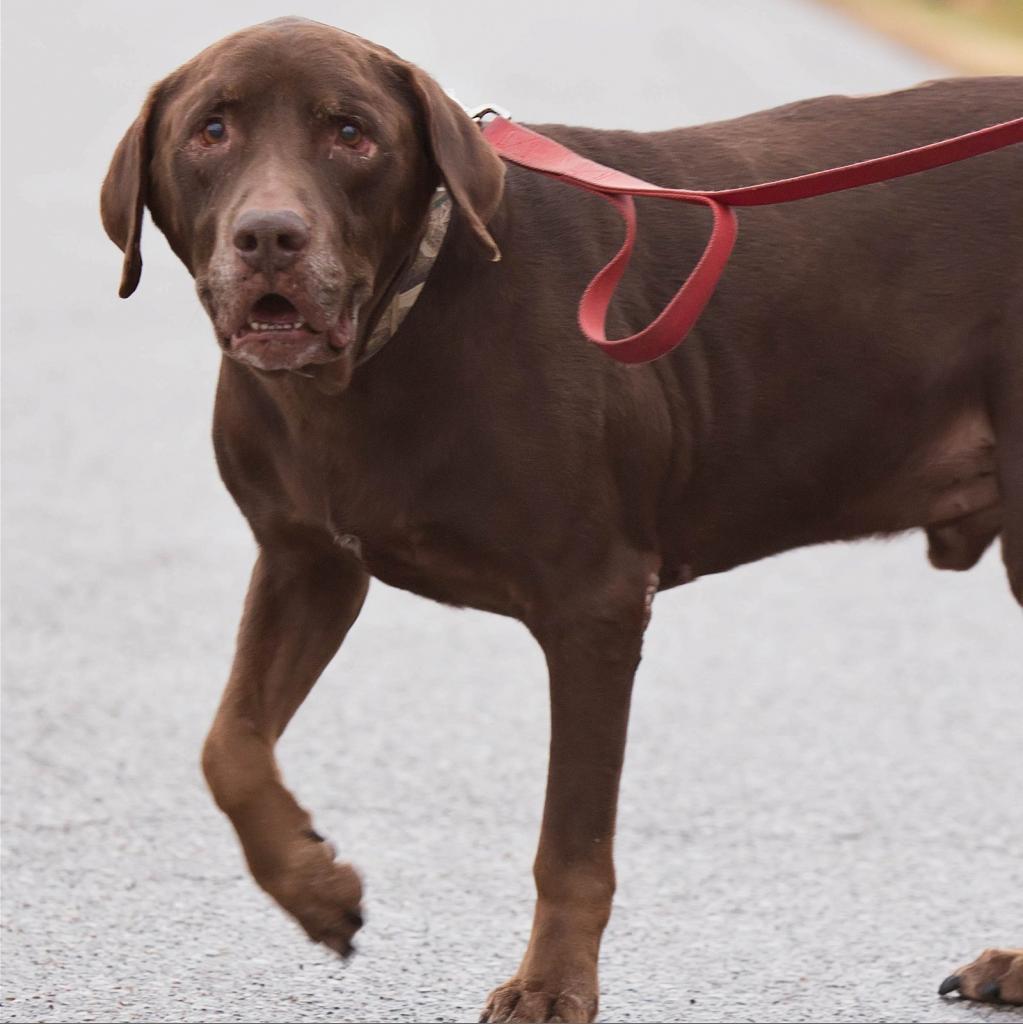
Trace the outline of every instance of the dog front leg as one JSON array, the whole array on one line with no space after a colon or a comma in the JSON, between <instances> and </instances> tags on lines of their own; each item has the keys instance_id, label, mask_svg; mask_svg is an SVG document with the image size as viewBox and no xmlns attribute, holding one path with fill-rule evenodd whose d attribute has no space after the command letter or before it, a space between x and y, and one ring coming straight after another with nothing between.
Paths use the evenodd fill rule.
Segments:
<instances>
[{"instance_id":1,"label":"dog front leg","mask_svg":"<svg viewBox=\"0 0 1023 1024\"><path fill-rule=\"evenodd\" d=\"M631 690L656 577L651 575L651 561L637 557L612 579L589 591L574 609L554 611L547 622L533 628L548 659L551 693L551 736L548 781L540 840L534 867L537 896L531 938L516 976L492 993L480 1020L492 1022L593 1021L598 1009L598 959L601 937L610 915L615 880L612 850L620 774L623 762Z\"/></svg>"},{"instance_id":2,"label":"dog front leg","mask_svg":"<svg viewBox=\"0 0 1023 1024\"><path fill-rule=\"evenodd\" d=\"M349 865L334 863L334 849L313 830L310 816L283 785L273 751L288 722L336 651L361 608L368 586L368 576L352 556L330 550L289 547L263 547L256 563L245 603L235 658L223 698L203 750L203 770L215 800L234 824L251 872L259 884L298 920L309 936L346 956L351 950L351 939L361 924L359 877Z\"/></svg>"}]
</instances>

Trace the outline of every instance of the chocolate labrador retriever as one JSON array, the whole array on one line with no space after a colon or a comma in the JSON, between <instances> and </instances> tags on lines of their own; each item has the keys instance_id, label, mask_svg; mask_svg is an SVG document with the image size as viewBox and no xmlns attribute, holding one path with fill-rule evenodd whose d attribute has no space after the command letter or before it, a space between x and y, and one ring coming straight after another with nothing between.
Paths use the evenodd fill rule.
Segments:
<instances>
[{"instance_id":1,"label":"chocolate labrador retriever","mask_svg":"<svg viewBox=\"0 0 1023 1024\"><path fill-rule=\"evenodd\" d=\"M144 206L192 275L223 354L213 433L219 471L259 542L230 679L204 749L203 768L216 802L232 820L254 877L316 940L345 955L361 922L359 877L320 836L279 776L274 745L357 617L371 576L439 601L515 616L534 633L549 663L552 724L549 778L535 873L537 896L532 936L518 972L489 996L485 1021L592 1021L598 1009L597 955L615 889L612 843L632 681L656 592L802 545L924 528L935 567L967 570L999 534L1012 593L1023 603L1023 150L1018 146L931 173L782 208L746 211L736 258L691 338L667 359L627 369L580 339L574 307L589 278L621 240L616 214L602 200L503 164L461 109L423 72L382 47L318 23L286 18L222 39L156 85L117 149L102 191L102 222L124 254L122 296L137 287ZM1020 115L1023 78L947 80L880 97L814 99L722 123L649 134L549 126L540 129L594 159L667 186L743 185L904 149ZM704 240L703 211L644 203L640 247L611 314L611 337L633 332L655 317ZM1023 956L994 952L945 983L972 997L1023 1001Z\"/></svg>"}]
</instances>

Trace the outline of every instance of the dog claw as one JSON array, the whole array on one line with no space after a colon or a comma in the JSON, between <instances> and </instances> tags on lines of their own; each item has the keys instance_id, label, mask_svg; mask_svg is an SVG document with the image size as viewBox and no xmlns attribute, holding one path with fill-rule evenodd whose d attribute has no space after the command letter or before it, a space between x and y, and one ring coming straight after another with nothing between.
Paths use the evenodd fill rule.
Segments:
<instances>
[{"instance_id":1,"label":"dog claw","mask_svg":"<svg viewBox=\"0 0 1023 1024\"><path fill-rule=\"evenodd\" d=\"M304 835L315 842L323 844L325 848L328 852L332 860L337 858L337 851L335 846L322 835L315 830L311 828L304 831Z\"/></svg>"},{"instance_id":2,"label":"dog claw","mask_svg":"<svg viewBox=\"0 0 1023 1024\"><path fill-rule=\"evenodd\" d=\"M342 937L329 937L318 940L324 945L346 961L350 959L355 953L356 949L354 943Z\"/></svg>"},{"instance_id":3,"label":"dog claw","mask_svg":"<svg viewBox=\"0 0 1023 1024\"><path fill-rule=\"evenodd\" d=\"M961 978L958 974L954 974L945 978L940 985L938 991L939 996L944 996L959 989Z\"/></svg>"}]
</instances>

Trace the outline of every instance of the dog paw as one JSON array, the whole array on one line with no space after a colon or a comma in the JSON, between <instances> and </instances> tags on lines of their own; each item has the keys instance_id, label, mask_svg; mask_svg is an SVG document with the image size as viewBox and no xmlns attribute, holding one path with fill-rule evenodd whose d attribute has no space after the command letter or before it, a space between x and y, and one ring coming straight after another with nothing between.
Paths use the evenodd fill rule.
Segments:
<instances>
[{"instance_id":1,"label":"dog paw","mask_svg":"<svg viewBox=\"0 0 1023 1024\"><path fill-rule=\"evenodd\" d=\"M480 1019L480 1024L544 1024L548 1022L558 1022L586 1024L595 1020L597 1011L597 994L595 989L588 989L575 985L565 986L515 978L493 990Z\"/></svg>"},{"instance_id":2,"label":"dog paw","mask_svg":"<svg viewBox=\"0 0 1023 1024\"><path fill-rule=\"evenodd\" d=\"M955 992L968 999L989 1002L999 1002L1023 1005L1023 949L988 949L970 964L960 968L944 980L939 988L939 995L943 996Z\"/></svg>"},{"instance_id":3,"label":"dog paw","mask_svg":"<svg viewBox=\"0 0 1023 1024\"><path fill-rule=\"evenodd\" d=\"M311 830L290 852L285 871L265 887L282 907L298 920L310 939L326 946L346 959L354 953L353 937L364 923L361 909L362 887L360 877L350 864L336 862L334 847Z\"/></svg>"}]
</instances>

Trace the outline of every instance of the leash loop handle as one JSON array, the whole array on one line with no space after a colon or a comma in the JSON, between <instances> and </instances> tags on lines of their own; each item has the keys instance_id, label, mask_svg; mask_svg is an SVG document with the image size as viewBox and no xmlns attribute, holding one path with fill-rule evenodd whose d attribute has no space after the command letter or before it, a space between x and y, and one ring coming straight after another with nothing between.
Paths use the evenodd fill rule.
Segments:
<instances>
[{"instance_id":1,"label":"leash loop handle","mask_svg":"<svg viewBox=\"0 0 1023 1024\"><path fill-rule=\"evenodd\" d=\"M601 192L622 214L626 227L626 237L618 253L591 281L580 302L578 317L580 327L586 337L618 361L631 364L652 361L674 348L687 336L715 290L735 243L738 227L734 212L725 204L709 199L702 201L713 213L712 231L703 254L683 285L654 321L643 330L626 338L615 340L606 338L606 316L616 288L628 265L637 235L635 205L631 195Z\"/></svg>"},{"instance_id":2,"label":"leash loop handle","mask_svg":"<svg viewBox=\"0 0 1023 1024\"><path fill-rule=\"evenodd\" d=\"M606 197L625 221L625 239L617 255L592 279L579 304L579 326L586 337L613 358L624 363L644 363L667 354L684 340L713 294L731 254L737 234L737 219L731 207L779 204L831 193L921 172L1023 142L1023 117L906 151L786 179L737 188L713 191L663 188L585 158L549 138L499 116L483 125L483 135L504 160ZM636 238L635 194L708 206L713 214L713 227L702 257L677 292L654 321L636 334L615 340L606 338L606 316L615 291L629 262Z\"/></svg>"}]
</instances>

